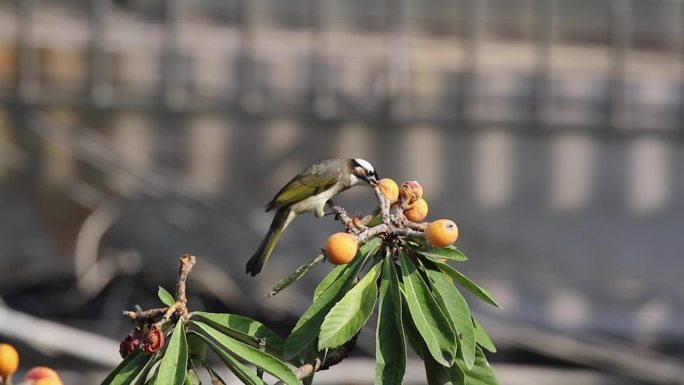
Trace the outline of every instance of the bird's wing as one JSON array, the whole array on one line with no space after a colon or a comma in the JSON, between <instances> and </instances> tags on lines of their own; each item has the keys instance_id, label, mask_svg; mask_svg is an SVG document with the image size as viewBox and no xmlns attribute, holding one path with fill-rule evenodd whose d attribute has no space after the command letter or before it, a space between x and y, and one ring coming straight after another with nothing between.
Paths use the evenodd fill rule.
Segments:
<instances>
[{"instance_id":1,"label":"bird's wing","mask_svg":"<svg viewBox=\"0 0 684 385\"><path fill-rule=\"evenodd\" d=\"M305 171L302 175L294 178L276 194L275 198L266 206L266 211L282 208L301 201L307 198L317 194L330 188L339 181L341 171L337 170L326 170L324 167L307 172Z\"/></svg>"}]
</instances>

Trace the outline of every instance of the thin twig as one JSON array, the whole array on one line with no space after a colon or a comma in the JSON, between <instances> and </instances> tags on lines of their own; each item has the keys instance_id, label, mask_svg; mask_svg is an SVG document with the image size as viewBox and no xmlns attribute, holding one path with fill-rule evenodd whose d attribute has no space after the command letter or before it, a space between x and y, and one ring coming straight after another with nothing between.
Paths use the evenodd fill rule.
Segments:
<instances>
[{"instance_id":1,"label":"thin twig","mask_svg":"<svg viewBox=\"0 0 684 385\"><path fill-rule=\"evenodd\" d=\"M128 317L139 325L146 323L154 323L155 326L160 327L164 324L170 321L172 317L176 314L180 317L184 318L188 316L186 289L186 285L189 274L196 262L196 257L191 255L185 254L180 259L180 263L176 288L175 303L168 307L151 309L144 311L138 307L133 311L124 310L123 315Z\"/></svg>"},{"instance_id":2,"label":"thin twig","mask_svg":"<svg viewBox=\"0 0 684 385\"><path fill-rule=\"evenodd\" d=\"M377 198L379 205L380 211L383 221L383 223L388 225L391 223L390 210L391 205L389 201L385 196L377 185L373 187L373 188Z\"/></svg>"},{"instance_id":3,"label":"thin twig","mask_svg":"<svg viewBox=\"0 0 684 385\"><path fill-rule=\"evenodd\" d=\"M333 204L329 206L331 210L335 215L335 219L340 220L346 228L348 232L356 234L361 230L357 226L356 222L348 215L345 209L338 205Z\"/></svg>"},{"instance_id":4,"label":"thin twig","mask_svg":"<svg viewBox=\"0 0 684 385\"><path fill-rule=\"evenodd\" d=\"M374 189L378 202L378 208L373 215L368 215L362 218L350 218L342 207L335 205L331 205L331 209L336 215L336 219L340 220L344 225L349 233L356 235L359 242L363 243L367 242L370 238L383 234L394 236L413 236L422 237L423 233L427 226L427 223L416 223L409 220L403 215L403 208L409 207L408 201L402 198L397 205L396 214L392 215L390 211L391 205L389 201L382 192L379 187L375 186ZM367 223L379 213L382 218L382 224L370 228L366 227Z\"/></svg>"},{"instance_id":5,"label":"thin twig","mask_svg":"<svg viewBox=\"0 0 684 385\"><path fill-rule=\"evenodd\" d=\"M129 317L132 321L145 320L153 320L163 315L167 308L153 308L155 309L150 309L143 311L141 309L137 309L134 311L123 310L123 315Z\"/></svg>"},{"instance_id":6,"label":"thin twig","mask_svg":"<svg viewBox=\"0 0 684 385\"><path fill-rule=\"evenodd\" d=\"M360 243L365 243L371 238L378 235L383 234L398 236L412 236L423 237L423 231L417 231L412 229L396 227L392 225L382 224L377 226L369 228L365 231L357 235L357 238Z\"/></svg>"},{"instance_id":7,"label":"thin twig","mask_svg":"<svg viewBox=\"0 0 684 385\"><path fill-rule=\"evenodd\" d=\"M322 370L326 370L344 360L351 352L355 346L358 335L357 333L350 341L339 347L329 350L326 355L324 361L317 357L312 363L307 363L297 368L294 372L298 380L302 380L310 376L314 373ZM278 381L273 385L283 385L283 381Z\"/></svg>"},{"instance_id":8,"label":"thin twig","mask_svg":"<svg viewBox=\"0 0 684 385\"><path fill-rule=\"evenodd\" d=\"M176 303L182 303L181 312L180 316L186 316L188 312L187 309L186 284L187 280L189 274L196 262L196 257L188 254L185 254L180 258L179 277L176 287Z\"/></svg>"}]
</instances>

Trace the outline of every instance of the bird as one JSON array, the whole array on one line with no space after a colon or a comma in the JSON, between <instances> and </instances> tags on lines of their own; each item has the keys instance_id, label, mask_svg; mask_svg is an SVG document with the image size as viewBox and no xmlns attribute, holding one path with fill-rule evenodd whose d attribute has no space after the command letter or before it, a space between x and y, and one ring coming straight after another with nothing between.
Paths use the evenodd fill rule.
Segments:
<instances>
[{"instance_id":1,"label":"bird","mask_svg":"<svg viewBox=\"0 0 684 385\"><path fill-rule=\"evenodd\" d=\"M358 158L350 159L327 159L313 163L289 181L266 206L266 212L275 210L275 214L267 233L256 251L248 261L246 267L246 272L252 276L257 275L262 269L272 252L283 231L296 216L312 211L318 219L325 215L324 208L332 198L341 192L363 182L374 187L378 182L378 176L371 162Z\"/></svg>"}]
</instances>

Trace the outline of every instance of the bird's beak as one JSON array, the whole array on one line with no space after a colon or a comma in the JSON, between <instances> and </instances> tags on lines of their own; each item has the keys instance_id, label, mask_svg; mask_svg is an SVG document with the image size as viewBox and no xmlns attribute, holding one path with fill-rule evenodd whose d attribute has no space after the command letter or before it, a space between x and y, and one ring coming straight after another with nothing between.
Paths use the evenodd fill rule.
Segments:
<instances>
[{"instance_id":1,"label":"bird's beak","mask_svg":"<svg viewBox=\"0 0 684 385\"><path fill-rule=\"evenodd\" d=\"M373 175L368 178L368 182L371 186L375 187L378 185L379 181L377 176Z\"/></svg>"}]
</instances>

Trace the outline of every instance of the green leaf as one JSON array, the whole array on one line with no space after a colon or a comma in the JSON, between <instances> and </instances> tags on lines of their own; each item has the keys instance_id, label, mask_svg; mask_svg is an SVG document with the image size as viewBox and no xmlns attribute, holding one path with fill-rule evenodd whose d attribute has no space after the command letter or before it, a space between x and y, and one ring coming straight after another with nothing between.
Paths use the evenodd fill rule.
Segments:
<instances>
[{"instance_id":1,"label":"green leaf","mask_svg":"<svg viewBox=\"0 0 684 385\"><path fill-rule=\"evenodd\" d=\"M438 263L439 268L450 276L454 280L479 298L488 303L494 306L501 308L501 307L493 298L489 292L485 289L479 286L462 274L459 271L448 265L443 263Z\"/></svg>"},{"instance_id":2,"label":"green leaf","mask_svg":"<svg viewBox=\"0 0 684 385\"><path fill-rule=\"evenodd\" d=\"M131 384L143 368L151 358L151 357L144 354L140 349L137 349L123 360L104 380L101 385L126 385Z\"/></svg>"},{"instance_id":3,"label":"green leaf","mask_svg":"<svg viewBox=\"0 0 684 385\"><path fill-rule=\"evenodd\" d=\"M415 353L423 360L426 355L431 356L425 352L426 348L419 331L409 313L408 305L405 296L402 296L402 322L406 339ZM406 293L401 283L399 283L401 293Z\"/></svg>"},{"instance_id":4,"label":"green leaf","mask_svg":"<svg viewBox=\"0 0 684 385\"><path fill-rule=\"evenodd\" d=\"M139 375L134 383L136 385L142 385L146 383L148 378L149 373L156 363L160 360L161 357L158 353L153 355L151 359L147 362L140 372Z\"/></svg>"},{"instance_id":5,"label":"green leaf","mask_svg":"<svg viewBox=\"0 0 684 385\"><path fill-rule=\"evenodd\" d=\"M327 290L331 285L337 281L341 274L347 270L348 265L338 265L319 283L314 292L313 297L313 303L319 298L321 294Z\"/></svg>"},{"instance_id":6,"label":"green leaf","mask_svg":"<svg viewBox=\"0 0 684 385\"><path fill-rule=\"evenodd\" d=\"M188 348L183 321L178 321L172 334L160 363L158 374L154 382L155 385L180 385L184 383L187 374Z\"/></svg>"},{"instance_id":7,"label":"green leaf","mask_svg":"<svg viewBox=\"0 0 684 385\"><path fill-rule=\"evenodd\" d=\"M336 303L330 311L325 317L320 329L318 345L319 350L341 346L358 333L368 320L374 308L377 295L377 287L376 282L380 272L381 265L377 264L366 274L364 278L360 281L344 295L340 301Z\"/></svg>"},{"instance_id":8,"label":"green leaf","mask_svg":"<svg viewBox=\"0 0 684 385\"><path fill-rule=\"evenodd\" d=\"M383 223L383 219L381 215L379 213L372 218L364 225L367 227L374 227Z\"/></svg>"},{"instance_id":9,"label":"green leaf","mask_svg":"<svg viewBox=\"0 0 684 385\"><path fill-rule=\"evenodd\" d=\"M460 350L460 354L464 361L467 369L472 368L475 360L475 348L476 346L475 333L470 312L466 301L454 285L450 277L444 273L438 270L426 269L428 276L433 284L435 296L442 308L449 317L456 332L459 336Z\"/></svg>"},{"instance_id":10,"label":"green leaf","mask_svg":"<svg viewBox=\"0 0 684 385\"><path fill-rule=\"evenodd\" d=\"M401 253L400 257L402 274L408 307L412 318L429 351L436 361L445 366L450 366L454 361L457 348L457 339L448 319L439 306L422 277L407 255Z\"/></svg>"},{"instance_id":11,"label":"green leaf","mask_svg":"<svg viewBox=\"0 0 684 385\"><path fill-rule=\"evenodd\" d=\"M296 356L310 344L311 344L318 335L322 323L326 315L351 284L369 253L366 253L354 259L351 263L343 266L339 273L334 272L337 268L330 274L335 274L336 278L327 285L327 287L316 296L311 306L302 315L286 340L284 350L284 356L286 360Z\"/></svg>"},{"instance_id":12,"label":"green leaf","mask_svg":"<svg viewBox=\"0 0 684 385\"><path fill-rule=\"evenodd\" d=\"M198 334L202 338L203 338L206 342L219 357L238 378L243 383L249 385L266 385L266 382L259 378L253 370L251 370L229 354L227 350L226 350L210 339L202 334ZM210 366L206 366L212 377L216 377L222 381L225 385L225 383Z\"/></svg>"},{"instance_id":13,"label":"green leaf","mask_svg":"<svg viewBox=\"0 0 684 385\"><path fill-rule=\"evenodd\" d=\"M496 348L494 344L489 336L486 331L477 320L473 318L472 321L474 326L475 336L476 342L485 349L492 353L496 353Z\"/></svg>"},{"instance_id":14,"label":"green leaf","mask_svg":"<svg viewBox=\"0 0 684 385\"><path fill-rule=\"evenodd\" d=\"M465 373L467 385L499 385L493 370L489 364L482 350L478 346L476 353L476 359L473 368Z\"/></svg>"},{"instance_id":15,"label":"green leaf","mask_svg":"<svg viewBox=\"0 0 684 385\"><path fill-rule=\"evenodd\" d=\"M298 268L291 274L277 283L269 294L267 294L268 297L272 297L298 280L310 270L313 266L321 261L325 258L325 255L322 253L316 256L302 265Z\"/></svg>"},{"instance_id":16,"label":"green leaf","mask_svg":"<svg viewBox=\"0 0 684 385\"><path fill-rule=\"evenodd\" d=\"M204 336L209 337L215 341L223 348L243 359L263 369L289 385L299 385L299 382L293 372L287 365L277 358L254 347L227 336L211 326L200 321L194 321L198 331Z\"/></svg>"},{"instance_id":17,"label":"green leaf","mask_svg":"<svg viewBox=\"0 0 684 385\"><path fill-rule=\"evenodd\" d=\"M284 341L278 334L263 324L250 318L238 315L221 313L197 312L193 312L193 315L198 317L213 327L230 336L255 347L258 347L258 340L262 339L266 341L266 347L268 352L277 356L282 356Z\"/></svg>"},{"instance_id":18,"label":"green leaf","mask_svg":"<svg viewBox=\"0 0 684 385\"><path fill-rule=\"evenodd\" d=\"M193 366L199 367L202 361L206 360L206 353L207 347L205 342L195 333L191 333L187 335L188 351L189 358Z\"/></svg>"},{"instance_id":19,"label":"green leaf","mask_svg":"<svg viewBox=\"0 0 684 385\"><path fill-rule=\"evenodd\" d=\"M314 292L313 301L315 302L318 297L331 285L336 282L339 277L346 269L348 265L339 265L330 272L318 285ZM369 255L374 255L379 249L381 242L380 238L373 238L360 247L359 254L363 257L364 261Z\"/></svg>"},{"instance_id":20,"label":"green leaf","mask_svg":"<svg viewBox=\"0 0 684 385\"><path fill-rule=\"evenodd\" d=\"M162 303L163 303L168 306L171 306L176 302L172 294L170 294L167 290L160 286L158 288L158 296Z\"/></svg>"},{"instance_id":21,"label":"green leaf","mask_svg":"<svg viewBox=\"0 0 684 385\"><path fill-rule=\"evenodd\" d=\"M402 242L403 243L410 248L420 250L425 250L432 247L432 246L428 244L426 240L421 236L420 237L416 236L407 237L409 236L400 238Z\"/></svg>"},{"instance_id":22,"label":"green leaf","mask_svg":"<svg viewBox=\"0 0 684 385\"><path fill-rule=\"evenodd\" d=\"M432 248L425 250L417 251L422 255L432 259L444 259L444 258L457 261L467 261L468 258L460 251L452 246L448 246L444 248Z\"/></svg>"},{"instance_id":23,"label":"green leaf","mask_svg":"<svg viewBox=\"0 0 684 385\"><path fill-rule=\"evenodd\" d=\"M445 385L449 384L456 385L466 385L463 371L459 366L455 364L450 367L447 367L440 364L428 353L428 349L421 337L411 317L406 316L404 311L404 325L407 338L413 349L424 361L427 379L429 385ZM403 302L404 309L407 305L406 302ZM457 359L457 362L462 362L462 359Z\"/></svg>"},{"instance_id":24,"label":"green leaf","mask_svg":"<svg viewBox=\"0 0 684 385\"><path fill-rule=\"evenodd\" d=\"M465 375L459 366L455 364L450 367L444 366L435 361L433 357L428 354L424 360L424 364L426 375L428 385L466 385Z\"/></svg>"},{"instance_id":25,"label":"green leaf","mask_svg":"<svg viewBox=\"0 0 684 385\"><path fill-rule=\"evenodd\" d=\"M185 385L201 385L201 381L194 368L192 368L187 371L186 378L184 384Z\"/></svg>"},{"instance_id":26,"label":"green leaf","mask_svg":"<svg viewBox=\"0 0 684 385\"><path fill-rule=\"evenodd\" d=\"M390 256L386 256L383 262L379 301L378 319L376 333L376 385L401 385L405 373L407 356L402 318L401 300L396 269Z\"/></svg>"}]
</instances>

